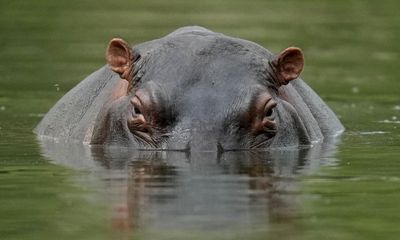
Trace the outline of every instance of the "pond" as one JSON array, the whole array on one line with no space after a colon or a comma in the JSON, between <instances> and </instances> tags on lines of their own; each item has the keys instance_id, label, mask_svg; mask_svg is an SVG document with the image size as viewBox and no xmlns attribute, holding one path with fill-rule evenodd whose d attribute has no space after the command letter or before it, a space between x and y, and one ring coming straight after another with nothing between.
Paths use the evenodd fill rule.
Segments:
<instances>
[{"instance_id":1,"label":"pond","mask_svg":"<svg viewBox=\"0 0 400 240\"><path fill-rule=\"evenodd\" d=\"M243 1L235 0L177 1L143 0L129 1L52 1L48 0L30 1L17 0L0 2L0 217L0 239L260 239L398 239L400 219L400 106L400 44L400 18L398 1L312 1ZM221 155L207 153L187 155L179 152L146 152L38 142L32 130L48 110L58 99L87 75L105 64L104 54L108 40L119 35L135 44L160 37L183 25L201 25L225 34L254 41L276 53L289 46L302 47L307 62L302 77L331 106L346 127L346 131L338 142L325 144L308 149L285 151L225 153Z\"/></svg>"}]
</instances>

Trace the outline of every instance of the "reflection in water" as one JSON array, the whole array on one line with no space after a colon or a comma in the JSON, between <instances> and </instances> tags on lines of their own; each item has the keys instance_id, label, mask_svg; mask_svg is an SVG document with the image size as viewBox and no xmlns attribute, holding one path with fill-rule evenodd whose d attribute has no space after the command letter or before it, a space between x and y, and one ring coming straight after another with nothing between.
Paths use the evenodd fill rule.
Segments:
<instances>
[{"instance_id":1,"label":"reflection in water","mask_svg":"<svg viewBox=\"0 0 400 240\"><path fill-rule=\"evenodd\" d=\"M335 143L327 143L310 148L261 151L233 151L220 153L210 152L146 151L136 151L125 148L109 147L89 147L78 144L57 143L47 140L41 140L43 154L58 163L79 170L86 170L88 174L94 174L95 186L102 186L100 197L108 200L113 207L112 225L114 230L132 233L139 231L162 232L171 231L248 231L259 230L268 231L272 224L277 223L289 224L299 217L301 208L299 193L301 185L298 176L311 173L318 169L320 165L335 162L331 157L335 151Z\"/></svg>"}]
</instances>

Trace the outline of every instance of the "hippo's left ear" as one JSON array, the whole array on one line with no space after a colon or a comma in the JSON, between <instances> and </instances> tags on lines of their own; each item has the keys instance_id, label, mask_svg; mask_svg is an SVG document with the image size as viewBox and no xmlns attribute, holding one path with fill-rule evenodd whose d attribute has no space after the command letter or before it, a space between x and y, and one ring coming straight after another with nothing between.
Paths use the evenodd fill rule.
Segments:
<instances>
[{"instance_id":1,"label":"hippo's left ear","mask_svg":"<svg viewBox=\"0 0 400 240\"><path fill-rule=\"evenodd\" d=\"M133 73L134 62L132 50L127 42L122 39L118 38L113 38L109 43L106 53L106 58L111 70L119 74L121 78L126 80L130 83L132 81Z\"/></svg>"},{"instance_id":2,"label":"hippo's left ear","mask_svg":"<svg viewBox=\"0 0 400 240\"><path fill-rule=\"evenodd\" d=\"M278 82L279 86L288 84L292 80L296 79L300 74L303 68L304 64L304 57L301 49L294 47L289 47L282 52L271 62Z\"/></svg>"}]
</instances>

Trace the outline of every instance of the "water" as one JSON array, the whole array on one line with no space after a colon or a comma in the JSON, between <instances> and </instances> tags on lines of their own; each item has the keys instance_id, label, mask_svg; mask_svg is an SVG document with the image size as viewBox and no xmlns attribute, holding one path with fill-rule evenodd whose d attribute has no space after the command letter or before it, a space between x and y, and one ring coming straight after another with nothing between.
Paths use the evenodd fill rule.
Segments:
<instances>
[{"instance_id":1,"label":"water","mask_svg":"<svg viewBox=\"0 0 400 240\"><path fill-rule=\"evenodd\" d=\"M0 184L0 239L274 239L399 239L400 183L400 137L399 60L400 20L397 1L226 1L112 1L41 1L1 1L0 6ZM339 143L286 152L261 152L187 155L177 152L138 153L122 149L103 149L61 145L48 142L39 143L31 131L46 111L67 91L87 75L103 65L106 44L113 36L121 36L135 44L159 37L180 26L193 24L205 26L217 31L255 41L276 53L290 45L300 46L305 51L306 65L302 76L327 102L340 117L347 130Z\"/></svg>"}]
</instances>

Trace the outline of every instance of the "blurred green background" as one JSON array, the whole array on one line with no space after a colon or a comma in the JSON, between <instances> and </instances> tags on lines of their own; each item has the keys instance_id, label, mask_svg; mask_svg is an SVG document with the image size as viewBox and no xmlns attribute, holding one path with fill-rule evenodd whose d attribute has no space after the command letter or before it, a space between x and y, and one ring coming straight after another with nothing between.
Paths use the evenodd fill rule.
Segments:
<instances>
[{"instance_id":1,"label":"blurred green background","mask_svg":"<svg viewBox=\"0 0 400 240\"><path fill-rule=\"evenodd\" d=\"M399 239L400 210L400 166L399 162L400 76L399 60L400 46L400 5L399 1L347 0L292 0L250 1L228 0L181 1L141 0L128 1L34 0L1 0L0 6L0 239L107 239L106 217L100 212L106 206L87 204L83 194L95 190L70 181L71 177L85 175L50 163L40 155L39 148L31 131L43 115L62 95L93 71L105 64L105 49L110 38L119 36L134 44L161 37L179 27L189 25L200 25L225 34L254 41L276 53L289 46L297 46L303 49L306 59L306 66L302 76L339 115L347 129L337 155L337 165L324 167L319 173L303 179L304 217L298 220L304 235L298 236L284 235L289 239ZM283 233L278 228L276 237ZM90 215L89 219L80 217Z\"/></svg>"}]
</instances>

